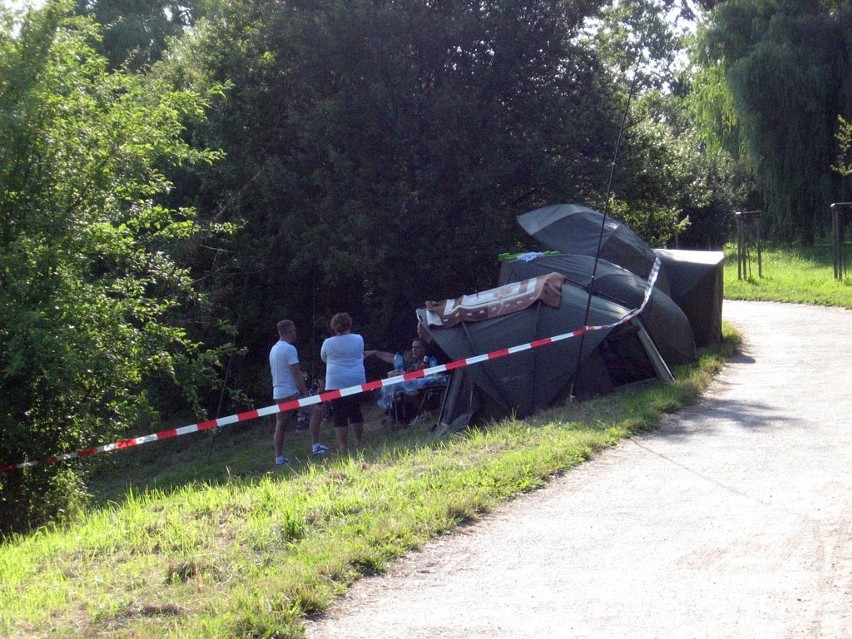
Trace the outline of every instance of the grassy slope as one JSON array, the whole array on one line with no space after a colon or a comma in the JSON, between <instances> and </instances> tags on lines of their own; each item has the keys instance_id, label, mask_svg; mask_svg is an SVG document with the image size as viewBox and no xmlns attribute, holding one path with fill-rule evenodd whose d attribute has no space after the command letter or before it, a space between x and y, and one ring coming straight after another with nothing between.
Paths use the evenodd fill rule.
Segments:
<instances>
[{"instance_id":1,"label":"grassy slope","mask_svg":"<svg viewBox=\"0 0 852 639\"><path fill-rule=\"evenodd\" d=\"M819 246L814 248L776 249L763 249L759 268L757 250L750 250L745 279L739 281L736 248L731 246L726 252L724 292L726 298L735 299L774 301L814 304L852 308L852 273L838 281L833 277L833 258L831 246ZM852 247L846 246L846 263L852 263Z\"/></svg>"},{"instance_id":2,"label":"grassy slope","mask_svg":"<svg viewBox=\"0 0 852 639\"><path fill-rule=\"evenodd\" d=\"M0 633L4 636L106 636L163 637L300 636L300 618L324 608L356 577L382 570L389 560L475 517L516 494L531 489L638 430L653 428L661 414L693 400L725 360L726 353L706 354L698 365L680 370L676 384L636 388L625 394L555 409L528 421L510 421L462 436L435 438L419 427L389 433L375 420L371 421L370 445L361 456L329 459L319 463L300 460L286 470L269 472L270 424L165 442L114 455L97 486L105 502L76 524L10 540L0 548ZM294 454L307 448L305 433L291 433L287 443Z\"/></svg>"},{"instance_id":3,"label":"grassy slope","mask_svg":"<svg viewBox=\"0 0 852 639\"><path fill-rule=\"evenodd\" d=\"M520 492L530 490L638 430L654 428L662 414L695 400L737 343L728 330L721 349L703 354L699 364L679 369L677 383L632 389L628 393L556 409L526 421L510 421L459 437L435 439L419 427L393 433L380 425L375 414L369 419L369 447L359 456L309 462L306 433L288 433L288 454L297 461L284 471L270 471L271 424L268 420L145 446L104 457L93 484L95 507L76 524L9 540L0 546L0 636L97 636L165 637L301 636L300 619L325 607L358 576L382 570L389 560L477 516ZM753 259L751 281L738 282L735 253L726 266L725 297L831 304L852 307L852 286L832 280L831 252L764 252L762 280Z\"/></svg>"}]
</instances>

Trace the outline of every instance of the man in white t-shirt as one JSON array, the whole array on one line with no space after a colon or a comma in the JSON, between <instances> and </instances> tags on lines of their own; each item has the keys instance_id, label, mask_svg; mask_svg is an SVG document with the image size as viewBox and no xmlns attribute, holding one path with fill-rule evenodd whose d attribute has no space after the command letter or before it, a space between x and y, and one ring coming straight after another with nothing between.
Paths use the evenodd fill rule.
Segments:
<instances>
[{"instance_id":1,"label":"man in white t-shirt","mask_svg":"<svg viewBox=\"0 0 852 639\"><path fill-rule=\"evenodd\" d=\"M299 365L298 353L293 343L296 337L296 326L291 320L280 320L277 325L279 340L270 351L269 357L273 390L273 401L280 402L295 400L308 395L307 386ZM285 431L296 421L298 410L276 413L276 425L274 437L275 464L280 466L289 462L288 458L283 455L283 440ZM328 447L319 442L320 429L322 418L322 407L316 404L301 409L310 413L309 431L312 443L311 455L317 457L328 451Z\"/></svg>"}]
</instances>

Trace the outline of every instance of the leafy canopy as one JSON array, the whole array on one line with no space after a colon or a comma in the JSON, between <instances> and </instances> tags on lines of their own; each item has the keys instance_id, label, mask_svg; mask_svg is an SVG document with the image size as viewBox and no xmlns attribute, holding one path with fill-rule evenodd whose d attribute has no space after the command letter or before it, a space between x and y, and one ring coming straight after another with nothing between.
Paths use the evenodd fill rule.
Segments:
<instances>
[{"instance_id":1,"label":"leafy canopy","mask_svg":"<svg viewBox=\"0 0 852 639\"><path fill-rule=\"evenodd\" d=\"M345 308L375 347L395 349L413 334L415 309L427 301L494 286L496 256L503 251L535 248L514 220L517 214L554 202L579 202L602 208L609 169L627 94L619 59L603 60L588 35L588 25L606 3L600 0L423 1L295 0L232 3L224 15L202 25L176 49L168 62L176 78L196 80L205 76L233 87L199 135L227 152L227 159L200 178L200 215L243 223L243 232L226 248L232 275L215 280L225 312L238 317L243 338L251 347L249 367L264 359L276 320L288 315L307 328L315 350L331 314ZM634 173L619 184L619 192L653 241L672 235L676 202L667 188L685 183L676 167L656 185L648 177L647 159L657 163L681 162L681 152L668 153L665 139L650 127L635 127L634 160L624 166ZM667 44L659 19L641 7L635 10L636 29L654 30L655 46ZM300 344L303 359L312 365L311 343Z\"/></svg>"},{"instance_id":2,"label":"leafy canopy","mask_svg":"<svg viewBox=\"0 0 852 639\"><path fill-rule=\"evenodd\" d=\"M709 121L728 148L750 163L763 191L772 233L780 239L800 239L810 244L828 226L828 204L842 195L843 184L830 169L836 157L837 115L852 113L852 69L850 65L852 45L852 3L847 0L727 0L717 5L702 35L699 50L703 73L699 83Z\"/></svg>"},{"instance_id":3,"label":"leafy canopy","mask_svg":"<svg viewBox=\"0 0 852 639\"><path fill-rule=\"evenodd\" d=\"M4 465L74 450L123 434L146 408L145 383L154 376L179 381L191 398L198 380L179 378L203 353L174 318L176 309L189 302L198 303L188 272L170 257L176 245L200 231L192 209L171 210L158 204L158 198L172 187L163 170L170 165L213 161L217 154L192 148L182 139L184 119L201 117L206 98L188 91L175 91L142 76L107 71L106 60L92 51L99 32L90 20L71 16L69 2L50 2L43 10L30 12L16 35L7 27L0 35L0 460ZM21 473L0 474L0 520L4 528L40 522L72 498L56 481L69 472L48 466Z\"/></svg>"}]
</instances>

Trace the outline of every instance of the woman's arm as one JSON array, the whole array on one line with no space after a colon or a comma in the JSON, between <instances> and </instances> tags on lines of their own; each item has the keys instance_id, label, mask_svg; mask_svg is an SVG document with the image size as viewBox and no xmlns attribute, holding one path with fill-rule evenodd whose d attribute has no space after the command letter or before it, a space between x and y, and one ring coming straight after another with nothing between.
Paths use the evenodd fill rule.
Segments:
<instances>
[{"instance_id":1,"label":"woman's arm","mask_svg":"<svg viewBox=\"0 0 852 639\"><path fill-rule=\"evenodd\" d=\"M372 356L377 358L384 362L389 364L393 364L394 354L389 352L376 350L366 350L364 353L365 358Z\"/></svg>"}]
</instances>

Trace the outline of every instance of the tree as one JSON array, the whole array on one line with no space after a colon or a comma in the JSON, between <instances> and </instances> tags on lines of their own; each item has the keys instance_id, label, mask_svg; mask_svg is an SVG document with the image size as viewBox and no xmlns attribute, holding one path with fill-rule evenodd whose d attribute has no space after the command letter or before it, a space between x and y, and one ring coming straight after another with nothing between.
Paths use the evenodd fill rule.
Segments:
<instances>
[{"instance_id":1,"label":"tree","mask_svg":"<svg viewBox=\"0 0 852 639\"><path fill-rule=\"evenodd\" d=\"M249 351L245 366L238 368L240 385L266 396L265 359L277 319L288 316L311 328L312 341L300 349L314 373L321 373L316 352L331 313L346 309L371 344L389 349L412 337L415 310L427 299L439 299L494 286L498 253L536 247L515 222L514 216L541 205L573 201L601 208L629 87L618 58L602 58L588 33L605 2L598 0L427 1L423 0L293 0L230 3L222 17L204 22L171 52L160 69L177 82L222 82L232 86L205 126L192 132L207 145L226 150L226 160L182 183L198 185L182 192L205 219L239 223L242 231L220 247L216 276L207 279L221 315L233 318ZM685 183L679 168L662 165L682 159L648 123L629 127L627 147L633 155L617 185L620 201L638 216L649 239L668 238L677 226L676 195L665 189ZM640 2L629 18L646 34L652 30L655 50L671 49L659 13L649 10L672 2ZM648 158L669 175L654 186L648 178ZM634 33L627 40L641 48L644 39ZM212 262L207 254L197 256L199 268ZM647 87L661 81L648 75Z\"/></svg>"},{"instance_id":2,"label":"tree","mask_svg":"<svg viewBox=\"0 0 852 639\"><path fill-rule=\"evenodd\" d=\"M621 88L617 94L624 119L622 139L615 162L609 203L599 202L597 208L607 207L609 213L627 224L653 246L663 245L688 223L681 219L682 208L700 195L695 186L692 141L678 106L680 98L674 94L681 82L676 67L678 33L672 28L671 17L685 14L691 16L687 4L678 11L672 0L629 0L624 2L615 2L603 9L601 22L594 31L591 43L611 75L613 84Z\"/></svg>"},{"instance_id":3,"label":"tree","mask_svg":"<svg viewBox=\"0 0 852 639\"><path fill-rule=\"evenodd\" d=\"M749 176L717 145L708 145L696 123L695 108L703 103L694 96L693 72L684 53L693 35L695 24L709 7L707 2L656 0L628 0L615 3L606 8L593 36L593 47L611 73L613 83L621 85L621 99L632 93L632 102L622 106L626 118L621 148L616 161L609 210L655 247L669 243L696 248L720 248L728 239L730 213L745 197Z\"/></svg>"},{"instance_id":4,"label":"tree","mask_svg":"<svg viewBox=\"0 0 852 639\"><path fill-rule=\"evenodd\" d=\"M497 254L529 243L513 216L542 204L600 198L620 114L609 75L579 36L587 17L597 12L599 1L552 2L524 0L479 3L408 0L397 2L321 0L308 2L235 3L227 20L209 22L175 52L175 77L189 77L200 67L233 87L204 132L209 145L226 149L228 158L203 178L198 210L244 223L244 233L229 246L238 287L227 305L240 315L255 369L264 356L274 321L287 313L301 321L315 318L314 332L321 332L332 311L349 309L370 340L384 346L412 336L415 310L425 299L447 297L493 285Z\"/></svg>"},{"instance_id":5,"label":"tree","mask_svg":"<svg viewBox=\"0 0 852 639\"><path fill-rule=\"evenodd\" d=\"M852 28L852 4L847 0L809 0L801 3L788 0L727 0L717 5L701 38L699 51L704 69L699 88L707 99L708 112L728 149L750 163L763 193L771 224L769 231L780 240L800 239L809 244L828 227L827 205L839 194L840 180L829 169L836 155L835 132L837 114L852 111L852 70L849 65Z\"/></svg>"},{"instance_id":6,"label":"tree","mask_svg":"<svg viewBox=\"0 0 852 639\"><path fill-rule=\"evenodd\" d=\"M852 176L852 122L845 120L842 116L838 116L838 131L836 135L838 146L838 151L836 164L831 168L844 177Z\"/></svg>"},{"instance_id":7,"label":"tree","mask_svg":"<svg viewBox=\"0 0 852 639\"><path fill-rule=\"evenodd\" d=\"M172 40L178 39L200 19L219 10L222 0L75 0L77 14L93 18L101 26L102 38L94 45L97 52L107 57L110 67L114 69L124 66L130 69L140 69L145 68L161 59Z\"/></svg>"},{"instance_id":8,"label":"tree","mask_svg":"<svg viewBox=\"0 0 852 639\"><path fill-rule=\"evenodd\" d=\"M206 98L191 92L177 92L139 75L107 72L107 61L92 50L98 32L89 20L72 16L70 2L49 2L43 10L30 12L15 35L8 27L0 35L0 458L4 465L72 451L122 435L151 407L145 393L147 379L172 380L181 386L190 404L196 388L210 379L203 362L215 357L188 338L186 328L176 317L188 318L188 310L204 302L192 289L189 273L170 257L177 245L201 231L191 209L170 210L157 201L172 186L162 171L174 164L212 161L215 153L193 150L182 139L184 120L201 116ZM0 532L20 529L62 516L75 504L82 481L82 467L71 463L46 465L17 472L0 473Z\"/></svg>"}]
</instances>

